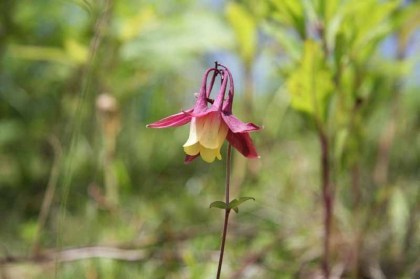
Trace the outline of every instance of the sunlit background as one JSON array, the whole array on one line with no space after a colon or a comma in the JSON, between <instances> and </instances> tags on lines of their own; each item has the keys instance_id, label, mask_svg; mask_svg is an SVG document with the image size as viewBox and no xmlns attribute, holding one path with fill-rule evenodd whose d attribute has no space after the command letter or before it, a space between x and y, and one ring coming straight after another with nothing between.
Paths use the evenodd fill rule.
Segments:
<instances>
[{"instance_id":1,"label":"sunlit background","mask_svg":"<svg viewBox=\"0 0 420 279\"><path fill-rule=\"evenodd\" d=\"M251 135L261 156L259 160L247 160L235 151L233 158L231 197L250 196L256 199L242 205L238 214L231 214L222 278L320 278L323 253L323 209L321 189L321 170L320 129L328 136L331 179L336 192L331 242L331 264L336 278L420 278L420 115L419 72L420 34L418 30L420 15L420 1L338 0L269 0L263 1L147 0L1 0L0 6L0 278L88 278L215 278L223 217L221 209L209 208L210 202L224 199L225 160L209 164L199 159L185 166L182 146L188 137L188 126L174 129L146 129L146 124L191 107L199 90L203 73L217 61L229 67L233 74L236 92L233 110L238 119L265 127L262 131Z\"/></svg>"}]
</instances>

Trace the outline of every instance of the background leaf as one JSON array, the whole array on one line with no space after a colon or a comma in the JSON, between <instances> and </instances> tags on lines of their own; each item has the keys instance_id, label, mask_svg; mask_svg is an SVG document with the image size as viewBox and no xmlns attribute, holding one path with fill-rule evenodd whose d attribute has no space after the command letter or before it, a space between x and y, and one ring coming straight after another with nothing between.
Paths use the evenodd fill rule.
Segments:
<instances>
[{"instance_id":1,"label":"background leaf","mask_svg":"<svg viewBox=\"0 0 420 279\"><path fill-rule=\"evenodd\" d=\"M249 63L252 60L256 53L257 41L257 35L256 22L254 17L242 6L234 2L228 2L226 9L226 14L227 18L232 26L238 43L237 47L242 58Z\"/></svg>"},{"instance_id":2,"label":"background leaf","mask_svg":"<svg viewBox=\"0 0 420 279\"><path fill-rule=\"evenodd\" d=\"M291 96L291 105L294 109L305 112L316 118L316 119L325 120L325 116L327 105L327 97L333 92L332 76L325 62L325 59L319 44L311 40L305 42L304 47L303 56L298 67L291 74L287 82L287 86Z\"/></svg>"}]
</instances>

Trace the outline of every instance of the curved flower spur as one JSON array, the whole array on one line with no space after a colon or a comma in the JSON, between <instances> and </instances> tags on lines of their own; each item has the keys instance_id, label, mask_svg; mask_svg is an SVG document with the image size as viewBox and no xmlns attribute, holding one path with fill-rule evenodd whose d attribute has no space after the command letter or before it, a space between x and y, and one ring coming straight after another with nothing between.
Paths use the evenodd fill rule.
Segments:
<instances>
[{"instance_id":1,"label":"curved flower spur","mask_svg":"<svg viewBox=\"0 0 420 279\"><path fill-rule=\"evenodd\" d=\"M181 126L191 122L190 129L189 138L183 146L186 154L185 163L189 163L200 155L204 161L210 163L217 159L221 160L221 155L220 151L225 139L242 154L248 158L257 158L259 157L248 132L256 131L261 128L252 123L245 123L241 121L232 114L232 107L234 95L234 83L231 73L228 68L216 62L215 67L207 69L204 75L199 93L194 107L190 109L167 117L153 123L147 125L147 127L154 128L164 128ZM218 94L214 100L210 99L210 95L217 76L221 77L221 86ZM207 81L210 73L213 73L208 90L207 89ZM225 100L225 93L229 83L228 97ZM218 66L222 67L219 70Z\"/></svg>"}]
</instances>

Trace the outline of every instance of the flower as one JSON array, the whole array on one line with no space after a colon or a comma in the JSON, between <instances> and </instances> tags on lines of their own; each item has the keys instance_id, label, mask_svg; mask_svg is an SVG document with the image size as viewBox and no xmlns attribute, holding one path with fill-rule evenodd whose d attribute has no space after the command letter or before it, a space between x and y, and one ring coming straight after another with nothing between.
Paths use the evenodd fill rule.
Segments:
<instances>
[{"instance_id":1,"label":"flower","mask_svg":"<svg viewBox=\"0 0 420 279\"><path fill-rule=\"evenodd\" d=\"M234 85L232 76L228 68L220 64L216 63L216 67L210 68L205 72L200 90L194 107L188 110L169 116L158 121L147 125L147 127L154 128L164 128L181 126L191 122L189 137L183 146L186 155L185 162L189 163L200 155L203 160L209 163L213 162L216 158L221 160L220 150L225 140L225 139L236 149L243 155L248 158L257 158L259 157L248 132L256 131L261 128L252 123L245 123L241 121L232 114L232 107L234 95ZM211 92L217 75L221 76L222 83L218 94L215 100L209 98ZM213 73L210 83L209 89L207 89L207 81L210 73ZM229 81L228 97L225 100L225 93ZM223 69L218 69L219 65Z\"/></svg>"}]
</instances>

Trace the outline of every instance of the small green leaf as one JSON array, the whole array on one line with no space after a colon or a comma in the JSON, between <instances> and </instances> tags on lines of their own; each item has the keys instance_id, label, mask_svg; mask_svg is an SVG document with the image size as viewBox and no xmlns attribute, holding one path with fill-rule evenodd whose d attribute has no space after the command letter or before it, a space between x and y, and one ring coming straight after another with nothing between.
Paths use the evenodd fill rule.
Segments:
<instances>
[{"instance_id":1,"label":"small green leaf","mask_svg":"<svg viewBox=\"0 0 420 279\"><path fill-rule=\"evenodd\" d=\"M238 199L234 199L232 200L231 200L229 204L229 208L232 208L232 204L234 207L234 203L235 205L238 201Z\"/></svg>"},{"instance_id":2,"label":"small green leaf","mask_svg":"<svg viewBox=\"0 0 420 279\"><path fill-rule=\"evenodd\" d=\"M238 207L238 206L246 201L251 199L255 201L255 198L251 197L241 197L238 199L234 199L229 203L229 207L230 209L234 209L235 211L236 212L238 212ZM236 207L237 209L237 210L235 210Z\"/></svg>"},{"instance_id":3,"label":"small green leaf","mask_svg":"<svg viewBox=\"0 0 420 279\"><path fill-rule=\"evenodd\" d=\"M210 208L215 207L215 208L226 209L227 207L226 203L222 201L215 201L210 204Z\"/></svg>"},{"instance_id":4,"label":"small green leaf","mask_svg":"<svg viewBox=\"0 0 420 279\"><path fill-rule=\"evenodd\" d=\"M237 207L233 207L235 208L231 208L236 212L234 213L238 213L239 212L239 208Z\"/></svg>"}]
</instances>

